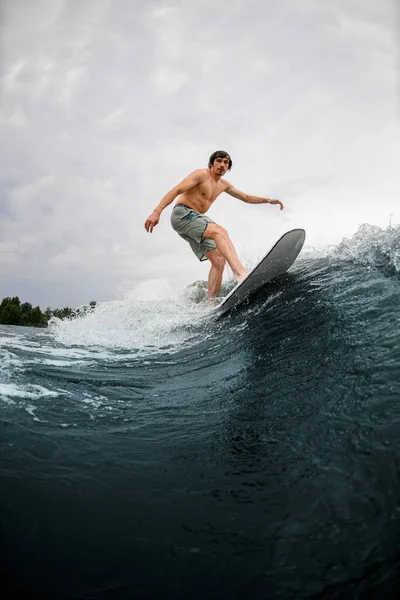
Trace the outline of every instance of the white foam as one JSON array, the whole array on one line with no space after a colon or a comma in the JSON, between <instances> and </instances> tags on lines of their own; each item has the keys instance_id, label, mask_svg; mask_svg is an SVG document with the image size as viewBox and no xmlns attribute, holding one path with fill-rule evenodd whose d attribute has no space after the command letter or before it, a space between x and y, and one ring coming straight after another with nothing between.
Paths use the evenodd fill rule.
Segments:
<instances>
[{"instance_id":1,"label":"white foam","mask_svg":"<svg viewBox=\"0 0 400 600\"><path fill-rule=\"evenodd\" d=\"M63 367L74 366L81 366L90 367L94 358L105 358L110 355L95 348L74 348L63 346L57 348L54 344L54 336L48 332L43 337L42 333L41 345L35 343L19 335L14 338L10 337L6 339L0 337L0 344L7 345L8 350L2 350L0 347L0 377L8 369L11 373L11 366L15 372L18 366L22 372L27 365L38 364ZM24 353L24 360L19 359L11 350L16 352L21 351Z\"/></svg>"},{"instance_id":2,"label":"white foam","mask_svg":"<svg viewBox=\"0 0 400 600\"><path fill-rule=\"evenodd\" d=\"M36 359L29 361L25 361L25 364L39 364L49 366L61 367L61 368L73 366L83 366L87 368L93 365L95 363L93 361L83 360L68 360L46 359Z\"/></svg>"},{"instance_id":3,"label":"white foam","mask_svg":"<svg viewBox=\"0 0 400 600\"><path fill-rule=\"evenodd\" d=\"M23 361L17 357L17 355L12 352L7 351L9 350L0 349L0 385L3 383L7 383L11 381L15 375L19 375L25 371L25 369Z\"/></svg>"},{"instance_id":4,"label":"white foam","mask_svg":"<svg viewBox=\"0 0 400 600\"><path fill-rule=\"evenodd\" d=\"M1 349L0 352L0 372L7 372L10 368L15 367L21 367L23 363L17 356L16 354L9 351Z\"/></svg>"},{"instance_id":5,"label":"white foam","mask_svg":"<svg viewBox=\"0 0 400 600\"><path fill-rule=\"evenodd\" d=\"M105 349L128 349L136 352L157 351L171 351L174 346L178 347L183 343L189 341L194 335L193 326L200 323L208 313L203 304L199 305L190 302L184 293L177 294L166 280L149 280L140 284L125 294L122 300L98 303L93 311L73 320L52 320L49 326L56 341L64 345L85 346L93 351L95 346ZM117 357L113 354L113 361Z\"/></svg>"},{"instance_id":6,"label":"white foam","mask_svg":"<svg viewBox=\"0 0 400 600\"><path fill-rule=\"evenodd\" d=\"M0 399L7 400L15 398L34 400L37 400L43 398L56 398L60 396L57 392L51 391L44 387L39 385L31 384L21 385L6 383L0 383Z\"/></svg>"}]
</instances>

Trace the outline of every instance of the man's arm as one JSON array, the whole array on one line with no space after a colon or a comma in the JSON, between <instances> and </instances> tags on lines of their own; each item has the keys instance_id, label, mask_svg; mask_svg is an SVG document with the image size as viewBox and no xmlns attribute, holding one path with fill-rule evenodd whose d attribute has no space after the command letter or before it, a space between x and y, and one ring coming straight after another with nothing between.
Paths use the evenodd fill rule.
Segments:
<instances>
[{"instance_id":1,"label":"man's arm","mask_svg":"<svg viewBox=\"0 0 400 600\"><path fill-rule=\"evenodd\" d=\"M200 183L205 177L205 169L198 169L186 177L166 194L145 222L145 230L152 233L154 227L158 224L162 211L176 199L180 195L188 191Z\"/></svg>"},{"instance_id":2,"label":"man's arm","mask_svg":"<svg viewBox=\"0 0 400 600\"><path fill-rule=\"evenodd\" d=\"M279 200L272 199L259 197L247 194L238 190L233 186L229 184L225 191L225 192L234 197L244 202L252 204L260 204L267 203L275 205L278 204L280 205L280 209L281 211L284 207L283 203Z\"/></svg>"}]
</instances>

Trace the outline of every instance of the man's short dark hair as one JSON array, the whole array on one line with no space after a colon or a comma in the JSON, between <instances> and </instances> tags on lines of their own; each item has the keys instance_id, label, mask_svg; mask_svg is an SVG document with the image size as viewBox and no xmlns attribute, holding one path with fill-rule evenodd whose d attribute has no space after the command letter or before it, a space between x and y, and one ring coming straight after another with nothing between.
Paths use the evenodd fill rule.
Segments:
<instances>
[{"instance_id":1,"label":"man's short dark hair","mask_svg":"<svg viewBox=\"0 0 400 600\"><path fill-rule=\"evenodd\" d=\"M208 165L209 169L213 164L216 158L226 158L226 156L229 160L229 170L231 170L232 166L232 160L229 154L226 152L222 150L217 150L219 151L216 151L210 156Z\"/></svg>"}]
</instances>

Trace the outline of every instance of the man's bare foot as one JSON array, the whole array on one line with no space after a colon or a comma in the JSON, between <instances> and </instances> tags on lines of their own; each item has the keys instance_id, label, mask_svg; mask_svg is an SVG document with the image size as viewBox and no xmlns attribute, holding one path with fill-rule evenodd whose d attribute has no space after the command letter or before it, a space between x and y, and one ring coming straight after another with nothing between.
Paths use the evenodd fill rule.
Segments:
<instances>
[{"instance_id":1,"label":"man's bare foot","mask_svg":"<svg viewBox=\"0 0 400 600\"><path fill-rule=\"evenodd\" d=\"M215 297L208 297L208 303L207 301L208 306L212 308L217 306L219 304L220 300L219 298Z\"/></svg>"},{"instance_id":2,"label":"man's bare foot","mask_svg":"<svg viewBox=\"0 0 400 600\"><path fill-rule=\"evenodd\" d=\"M246 279L247 275L248 275L248 271L247 270L244 274L237 278L236 279L237 285L239 284Z\"/></svg>"}]
</instances>

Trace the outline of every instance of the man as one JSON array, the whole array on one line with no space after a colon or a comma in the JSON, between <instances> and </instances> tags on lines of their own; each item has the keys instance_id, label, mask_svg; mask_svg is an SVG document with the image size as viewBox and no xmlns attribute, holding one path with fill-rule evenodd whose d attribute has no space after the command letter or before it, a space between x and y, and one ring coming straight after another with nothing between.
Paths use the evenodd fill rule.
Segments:
<instances>
[{"instance_id":1,"label":"man","mask_svg":"<svg viewBox=\"0 0 400 600\"><path fill-rule=\"evenodd\" d=\"M240 261L226 230L217 224L205 214L219 195L224 192L247 203L254 204L266 203L280 205L280 210L284 208L281 201L249 195L242 192L233 187L228 181L221 177L232 168L232 160L227 152L221 150L213 153L210 157L207 169L199 169L194 171L181 182L167 193L145 222L145 230L151 233L159 221L162 211L179 196L179 202L175 204L171 217L171 225L178 234L189 243L194 253L200 261L210 260L211 266L208 281L208 296L211 300L217 297L222 281L225 263L228 262L238 283L246 277L247 271Z\"/></svg>"}]
</instances>

